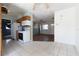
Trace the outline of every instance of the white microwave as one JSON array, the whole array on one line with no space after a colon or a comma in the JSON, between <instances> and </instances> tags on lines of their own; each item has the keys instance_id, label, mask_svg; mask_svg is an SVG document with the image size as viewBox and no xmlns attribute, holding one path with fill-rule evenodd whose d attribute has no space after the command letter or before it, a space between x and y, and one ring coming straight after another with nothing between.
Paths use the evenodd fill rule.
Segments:
<instances>
[{"instance_id":1,"label":"white microwave","mask_svg":"<svg viewBox=\"0 0 79 59\"><path fill-rule=\"evenodd\" d=\"M31 25L32 24L31 21L27 20L26 21L22 21L22 25Z\"/></svg>"}]
</instances>

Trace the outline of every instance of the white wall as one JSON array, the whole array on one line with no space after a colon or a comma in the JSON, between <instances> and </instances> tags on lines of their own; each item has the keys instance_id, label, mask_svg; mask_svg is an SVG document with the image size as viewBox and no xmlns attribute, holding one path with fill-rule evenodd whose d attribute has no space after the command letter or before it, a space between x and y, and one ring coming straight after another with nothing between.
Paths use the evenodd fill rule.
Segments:
<instances>
[{"instance_id":1,"label":"white wall","mask_svg":"<svg viewBox=\"0 0 79 59\"><path fill-rule=\"evenodd\" d=\"M70 8L68 8L63 10L57 11L55 13L55 41L58 42L62 43L67 44L75 45L76 35L76 8L74 7Z\"/></svg>"},{"instance_id":2,"label":"white wall","mask_svg":"<svg viewBox=\"0 0 79 59\"><path fill-rule=\"evenodd\" d=\"M12 34L12 38L16 40L16 30L18 30L18 26L21 24L14 22L12 24L12 32L11 30Z\"/></svg>"},{"instance_id":3,"label":"white wall","mask_svg":"<svg viewBox=\"0 0 79 59\"><path fill-rule=\"evenodd\" d=\"M76 47L79 53L79 4L76 8Z\"/></svg>"}]
</instances>

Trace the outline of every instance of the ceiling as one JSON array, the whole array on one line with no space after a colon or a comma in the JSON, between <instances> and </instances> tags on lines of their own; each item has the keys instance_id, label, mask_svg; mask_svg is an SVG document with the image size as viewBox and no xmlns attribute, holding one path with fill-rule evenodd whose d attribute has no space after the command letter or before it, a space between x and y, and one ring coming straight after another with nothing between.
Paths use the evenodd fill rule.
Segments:
<instances>
[{"instance_id":1,"label":"ceiling","mask_svg":"<svg viewBox=\"0 0 79 59\"><path fill-rule=\"evenodd\" d=\"M9 11L8 16L14 17L16 19L20 17L20 16L29 15L33 15L33 20L35 21L44 20L42 21L48 20L52 20L54 17L54 12L58 10L61 10L67 8L72 7L77 5L77 2L76 4L74 3L3 3L3 7L4 5L7 9L8 7L8 13Z\"/></svg>"}]
</instances>

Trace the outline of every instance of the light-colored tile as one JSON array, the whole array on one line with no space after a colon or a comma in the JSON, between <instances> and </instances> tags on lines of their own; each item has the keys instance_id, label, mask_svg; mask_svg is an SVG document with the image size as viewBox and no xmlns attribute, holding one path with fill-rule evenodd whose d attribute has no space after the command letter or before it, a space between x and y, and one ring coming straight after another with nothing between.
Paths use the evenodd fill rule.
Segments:
<instances>
[{"instance_id":1,"label":"light-colored tile","mask_svg":"<svg viewBox=\"0 0 79 59\"><path fill-rule=\"evenodd\" d=\"M40 41L37 41L24 43L24 44L17 41L11 40L13 41L9 41L11 42L5 44L4 55L5 56L77 56L78 54L74 46L70 45L62 44L63 43L50 42L46 42L42 41L44 42Z\"/></svg>"}]
</instances>

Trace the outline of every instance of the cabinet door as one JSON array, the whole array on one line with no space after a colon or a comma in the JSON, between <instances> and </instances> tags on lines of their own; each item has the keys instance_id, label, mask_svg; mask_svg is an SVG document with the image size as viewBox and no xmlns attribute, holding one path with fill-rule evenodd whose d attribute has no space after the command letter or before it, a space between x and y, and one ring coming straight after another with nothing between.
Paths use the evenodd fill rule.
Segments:
<instances>
[{"instance_id":1,"label":"cabinet door","mask_svg":"<svg viewBox=\"0 0 79 59\"><path fill-rule=\"evenodd\" d=\"M75 16L75 8L67 8L69 9L60 10L62 11L57 11L55 14L55 41L58 42L67 44L71 44L74 45L75 43L75 32L76 34L75 30L76 32L75 28L76 30L75 21L76 21Z\"/></svg>"},{"instance_id":2,"label":"cabinet door","mask_svg":"<svg viewBox=\"0 0 79 59\"><path fill-rule=\"evenodd\" d=\"M2 21L1 10L1 3L0 5L0 57L2 54Z\"/></svg>"}]
</instances>

